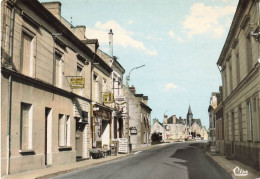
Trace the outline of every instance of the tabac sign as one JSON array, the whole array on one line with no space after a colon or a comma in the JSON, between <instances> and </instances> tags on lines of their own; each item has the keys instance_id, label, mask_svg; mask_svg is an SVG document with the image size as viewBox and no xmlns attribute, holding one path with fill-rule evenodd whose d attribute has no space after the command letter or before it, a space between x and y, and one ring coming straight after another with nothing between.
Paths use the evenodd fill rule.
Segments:
<instances>
[{"instance_id":1,"label":"tabac sign","mask_svg":"<svg viewBox=\"0 0 260 179\"><path fill-rule=\"evenodd\" d=\"M71 77L70 85L71 89L73 89L84 88L85 80L84 78L80 77L73 77L72 79Z\"/></svg>"},{"instance_id":2,"label":"tabac sign","mask_svg":"<svg viewBox=\"0 0 260 179\"><path fill-rule=\"evenodd\" d=\"M104 92L103 100L104 98L104 103L113 103L114 101L114 97L113 93L106 92L105 94Z\"/></svg>"}]
</instances>

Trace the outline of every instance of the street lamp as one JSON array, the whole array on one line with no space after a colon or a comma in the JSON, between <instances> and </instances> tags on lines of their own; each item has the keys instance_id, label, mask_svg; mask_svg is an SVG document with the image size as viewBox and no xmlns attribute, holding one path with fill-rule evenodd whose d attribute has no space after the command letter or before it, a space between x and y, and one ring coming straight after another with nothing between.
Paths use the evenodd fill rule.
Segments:
<instances>
[{"instance_id":1,"label":"street lamp","mask_svg":"<svg viewBox=\"0 0 260 179\"><path fill-rule=\"evenodd\" d=\"M131 69L128 75L127 77L126 75L126 87L129 88L129 84L128 84L130 80L130 73L134 70L145 66L146 65L142 65L138 67L136 67Z\"/></svg>"}]
</instances>

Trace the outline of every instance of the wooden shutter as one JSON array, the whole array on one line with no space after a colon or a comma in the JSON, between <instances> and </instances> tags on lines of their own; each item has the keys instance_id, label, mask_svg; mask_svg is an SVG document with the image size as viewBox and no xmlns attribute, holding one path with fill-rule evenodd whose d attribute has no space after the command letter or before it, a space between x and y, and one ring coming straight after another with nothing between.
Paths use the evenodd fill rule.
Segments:
<instances>
[{"instance_id":1,"label":"wooden shutter","mask_svg":"<svg viewBox=\"0 0 260 179\"><path fill-rule=\"evenodd\" d=\"M21 67L22 69L22 73L26 75L30 75L31 66L32 64L30 63L31 59L31 55L32 51L31 47L32 37L31 37L25 33L23 33L22 40L22 63L21 61L22 65Z\"/></svg>"}]
</instances>

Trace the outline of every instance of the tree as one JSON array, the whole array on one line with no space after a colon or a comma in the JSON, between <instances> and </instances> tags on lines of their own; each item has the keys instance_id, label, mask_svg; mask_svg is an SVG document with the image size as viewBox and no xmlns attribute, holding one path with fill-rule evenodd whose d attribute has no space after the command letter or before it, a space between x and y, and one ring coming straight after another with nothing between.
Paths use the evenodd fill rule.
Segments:
<instances>
[{"instance_id":1,"label":"tree","mask_svg":"<svg viewBox=\"0 0 260 179\"><path fill-rule=\"evenodd\" d=\"M151 137L152 143L160 143L162 140L162 135L161 137L160 133L155 132L153 133L152 133Z\"/></svg>"}]
</instances>

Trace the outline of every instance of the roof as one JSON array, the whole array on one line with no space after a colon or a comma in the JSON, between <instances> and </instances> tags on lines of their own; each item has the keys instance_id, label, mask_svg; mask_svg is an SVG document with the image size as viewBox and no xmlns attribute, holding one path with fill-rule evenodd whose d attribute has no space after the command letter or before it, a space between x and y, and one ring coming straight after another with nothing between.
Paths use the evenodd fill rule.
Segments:
<instances>
[{"instance_id":1,"label":"roof","mask_svg":"<svg viewBox=\"0 0 260 179\"><path fill-rule=\"evenodd\" d=\"M143 97L143 94L134 94L136 98L137 97Z\"/></svg>"},{"instance_id":2,"label":"roof","mask_svg":"<svg viewBox=\"0 0 260 179\"><path fill-rule=\"evenodd\" d=\"M192 123L196 122L199 126L202 126L201 121L200 119L193 119L194 122Z\"/></svg>"},{"instance_id":3,"label":"roof","mask_svg":"<svg viewBox=\"0 0 260 179\"><path fill-rule=\"evenodd\" d=\"M110 73L113 71L102 59L98 56L88 47L74 34L60 21L47 9L43 6L43 4L38 1L25 0L24 2L30 7L34 9L32 10L40 16L40 18L41 18L45 20L53 26L56 30L58 32L62 33L62 35L73 43L74 43L76 47L77 47L93 58L95 56L96 61L106 70Z\"/></svg>"},{"instance_id":4,"label":"roof","mask_svg":"<svg viewBox=\"0 0 260 179\"><path fill-rule=\"evenodd\" d=\"M147 111L151 112L152 110L150 107L142 102L140 102L141 107L145 108Z\"/></svg>"},{"instance_id":5,"label":"roof","mask_svg":"<svg viewBox=\"0 0 260 179\"><path fill-rule=\"evenodd\" d=\"M219 58L217 62L218 65L222 65L223 62L225 58L226 53L230 46L231 42L232 41L236 31L237 31L238 27L239 24L242 19L241 17L245 10L246 10L245 6L247 6L249 1L247 0L239 0L239 1L234 17L232 21L231 26L228 33L225 43L223 47Z\"/></svg>"},{"instance_id":6,"label":"roof","mask_svg":"<svg viewBox=\"0 0 260 179\"><path fill-rule=\"evenodd\" d=\"M192 114L191 108L189 104L188 114Z\"/></svg>"}]
</instances>

